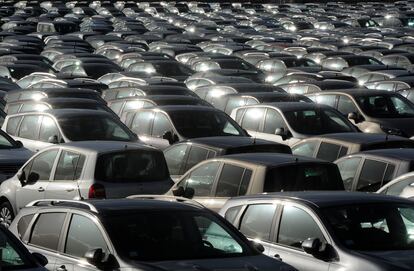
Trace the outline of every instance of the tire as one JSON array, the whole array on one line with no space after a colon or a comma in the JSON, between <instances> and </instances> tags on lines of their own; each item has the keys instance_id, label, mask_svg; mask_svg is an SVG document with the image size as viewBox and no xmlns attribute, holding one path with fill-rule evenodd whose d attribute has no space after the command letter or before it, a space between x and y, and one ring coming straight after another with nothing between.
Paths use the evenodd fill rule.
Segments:
<instances>
[{"instance_id":1,"label":"tire","mask_svg":"<svg viewBox=\"0 0 414 271\"><path fill-rule=\"evenodd\" d=\"M14 218L14 215L12 207L9 202L2 202L4 203L0 204L0 224L5 225L3 226L9 227Z\"/></svg>"}]
</instances>

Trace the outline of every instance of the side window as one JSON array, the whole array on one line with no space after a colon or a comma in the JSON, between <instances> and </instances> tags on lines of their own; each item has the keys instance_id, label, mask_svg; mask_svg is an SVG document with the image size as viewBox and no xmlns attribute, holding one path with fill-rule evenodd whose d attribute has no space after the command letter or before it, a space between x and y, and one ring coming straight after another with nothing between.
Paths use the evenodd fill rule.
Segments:
<instances>
[{"instance_id":1,"label":"side window","mask_svg":"<svg viewBox=\"0 0 414 271\"><path fill-rule=\"evenodd\" d=\"M313 99L316 103L321 104L327 105L335 108L336 102L336 95L318 95Z\"/></svg>"},{"instance_id":2,"label":"side window","mask_svg":"<svg viewBox=\"0 0 414 271\"><path fill-rule=\"evenodd\" d=\"M295 155L300 155L310 157L314 157L314 154L316 149L319 142L317 141L307 141L303 143L301 143L293 147L292 148L292 153Z\"/></svg>"},{"instance_id":3,"label":"side window","mask_svg":"<svg viewBox=\"0 0 414 271\"><path fill-rule=\"evenodd\" d=\"M208 151L207 149L199 147L193 146L192 146L189 153L187 161L185 166L185 170L183 171L186 171L191 168L198 163L207 159Z\"/></svg>"},{"instance_id":4,"label":"side window","mask_svg":"<svg viewBox=\"0 0 414 271\"><path fill-rule=\"evenodd\" d=\"M261 240L270 240L271 234L270 234L272 227L273 218L276 210L276 205L270 204L257 204L253 205L249 205L247 209L243 215L240 225L240 231L248 237Z\"/></svg>"},{"instance_id":5,"label":"side window","mask_svg":"<svg viewBox=\"0 0 414 271\"><path fill-rule=\"evenodd\" d=\"M175 145L164 152L164 154L169 171L170 175L178 175L183 174L181 170L185 161L184 160L185 157L189 147L187 144L177 144L179 145Z\"/></svg>"},{"instance_id":6,"label":"side window","mask_svg":"<svg viewBox=\"0 0 414 271\"><path fill-rule=\"evenodd\" d=\"M282 117L276 110L272 109L268 109L266 113L263 131L265 133L274 134L277 128L284 128L287 126L286 125Z\"/></svg>"},{"instance_id":7,"label":"side window","mask_svg":"<svg viewBox=\"0 0 414 271\"><path fill-rule=\"evenodd\" d=\"M22 121L20 127L18 136L24 138L36 140L38 139L38 133L41 119L40 116L25 116Z\"/></svg>"},{"instance_id":8,"label":"side window","mask_svg":"<svg viewBox=\"0 0 414 271\"><path fill-rule=\"evenodd\" d=\"M243 206L241 205L239 206L237 206L229 208L226 212L224 217L225 217L226 220L233 224L238 214Z\"/></svg>"},{"instance_id":9,"label":"side window","mask_svg":"<svg viewBox=\"0 0 414 271\"><path fill-rule=\"evenodd\" d=\"M241 119L243 115L243 113L247 110L245 109L240 109L236 111L236 114L235 121L240 124L241 123Z\"/></svg>"},{"instance_id":10,"label":"side window","mask_svg":"<svg viewBox=\"0 0 414 271\"><path fill-rule=\"evenodd\" d=\"M353 101L349 98L345 96L341 96L339 97L338 106L337 110L343 114L343 115L347 115L350 113L355 112L359 112Z\"/></svg>"},{"instance_id":11,"label":"side window","mask_svg":"<svg viewBox=\"0 0 414 271\"><path fill-rule=\"evenodd\" d=\"M36 173L39 175L38 180L49 180L49 179L54 162L58 152L58 150L49 150L51 151L46 151L42 153L33 159L32 165L31 167L30 174L32 173ZM28 176L30 175L26 175L26 179Z\"/></svg>"},{"instance_id":12,"label":"side window","mask_svg":"<svg viewBox=\"0 0 414 271\"><path fill-rule=\"evenodd\" d=\"M406 187L414 183L414 179L411 177L406 178L408 179L401 180L396 183L392 185L391 185L386 189L385 194L390 195L398 196L401 194L405 187Z\"/></svg>"},{"instance_id":13,"label":"side window","mask_svg":"<svg viewBox=\"0 0 414 271\"><path fill-rule=\"evenodd\" d=\"M84 257L86 252L92 249L101 248L104 252L108 250L105 240L96 224L90 219L83 216L74 214L71 220L68 232L65 248L65 253L77 257Z\"/></svg>"},{"instance_id":14,"label":"side window","mask_svg":"<svg viewBox=\"0 0 414 271\"><path fill-rule=\"evenodd\" d=\"M84 165L85 160L85 156L75 153L67 151L63 151L60 156L56 169L56 174L55 172L54 180L75 180L79 179Z\"/></svg>"},{"instance_id":15,"label":"side window","mask_svg":"<svg viewBox=\"0 0 414 271\"><path fill-rule=\"evenodd\" d=\"M52 137L55 136L59 137L60 134L57 126L55 122L51 117L45 116L44 115L40 129L39 138L39 140L46 142Z\"/></svg>"},{"instance_id":16,"label":"side window","mask_svg":"<svg viewBox=\"0 0 414 271\"><path fill-rule=\"evenodd\" d=\"M277 243L284 245L296 248L300 248L303 241L309 238L319 238L320 242L325 242L325 239L319 227L313 218L305 211L299 208L291 206L284 206L280 224L279 228L278 239Z\"/></svg>"},{"instance_id":17,"label":"side window","mask_svg":"<svg viewBox=\"0 0 414 271\"><path fill-rule=\"evenodd\" d=\"M138 112L135 117L131 125L131 129L139 135L150 135L150 130L153 120L154 116L154 112L150 111L145 111L141 112Z\"/></svg>"},{"instance_id":18,"label":"side window","mask_svg":"<svg viewBox=\"0 0 414 271\"><path fill-rule=\"evenodd\" d=\"M340 161L337 165L339 169L342 179L344 183L345 190L351 190L356 173L356 172L361 161L361 158L357 157L353 158L351 158Z\"/></svg>"},{"instance_id":19,"label":"side window","mask_svg":"<svg viewBox=\"0 0 414 271\"><path fill-rule=\"evenodd\" d=\"M34 245L52 250L57 250L62 228L66 215L66 213L44 213L40 215L35 223L29 243Z\"/></svg>"},{"instance_id":20,"label":"side window","mask_svg":"<svg viewBox=\"0 0 414 271\"><path fill-rule=\"evenodd\" d=\"M18 126L22 117L12 117L14 118L9 118L6 129L6 132L11 135L16 135Z\"/></svg>"},{"instance_id":21,"label":"side window","mask_svg":"<svg viewBox=\"0 0 414 271\"><path fill-rule=\"evenodd\" d=\"M195 193L194 196L210 196L212 189L213 183L217 174L220 164L219 162L209 162L198 167L191 172L189 176L186 180L186 187L190 187L194 189Z\"/></svg>"},{"instance_id":22,"label":"side window","mask_svg":"<svg viewBox=\"0 0 414 271\"><path fill-rule=\"evenodd\" d=\"M169 120L165 114L159 112L155 114L154 122L152 132L152 136L161 138L164 134L165 132L169 131L173 131L172 125L171 124Z\"/></svg>"},{"instance_id":23,"label":"side window","mask_svg":"<svg viewBox=\"0 0 414 271\"><path fill-rule=\"evenodd\" d=\"M121 109L123 105L124 102L122 101L118 102L114 101L115 102L111 102L111 104L109 106L112 111L118 115L121 113Z\"/></svg>"},{"instance_id":24,"label":"side window","mask_svg":"<svg viewBox=\"0 0 414 271\"><path fill-rule=\"evenodd\" d=\"M18 103L16 104L11 104L7 106L7 110L4 111L8 114L13 114L18 113L21 105L22 104Z\"/></svg>"},{"instance_id":25,"label":"side window","mask_svg":"<svg viewBox=\"0 0 414 271\"><path fill-rule=\"evenodd\" d=\"M265 111L265 108L249 108L244 115L241 124L241 126L245 129L253 131L257 131L263 119Z\"/></svg>"},{"instance_id":26,"label":"side window","mask_svg":"<svg viewBox=\"0 0 414 271\"><path fill-rule=\"evenodd\" d=\"M21 239L23 238L25 233L26 233L28 227L34 215L32 213L31 215L27 215L22 217L21 218L18 222L17 225L17 229L20 240Z\"/></svg>"},{"instance_id":27,"label":"side window","mask_svg":"<svg viewBox=\"0 0 414 271\"><path fill-rule=\"evenodd\" d=\"M218 182L216 190L216 197L233 197L239 195L240 187L243 175L245 170L244 168L228 164L225 164L222 169Z\"/></svg>"},{"instance_id":28,"label":"side window","mask_svg":"<svg viewBox=\"0 0 414 271\"><path fill-rule=\"evenodd\" d=\"M332 162L333 161L335 161L338 157L341 147L341 145L332 144L330 143L322 142L320 146L317 154L316 157L317 158Z\"/></svg>"},{"instance_id":29,"label":"side window","mask_svg":"<svg viewBox=\"0 0 414 271\"><path fill-rule=\"evenodd\" d=\"M360 176L358 181L356 190L361 191L365 191L374 192L380 188L384 175L387 165L386 163L374 160L366 159L363 165Z\"/></svg>"}]
</instances>

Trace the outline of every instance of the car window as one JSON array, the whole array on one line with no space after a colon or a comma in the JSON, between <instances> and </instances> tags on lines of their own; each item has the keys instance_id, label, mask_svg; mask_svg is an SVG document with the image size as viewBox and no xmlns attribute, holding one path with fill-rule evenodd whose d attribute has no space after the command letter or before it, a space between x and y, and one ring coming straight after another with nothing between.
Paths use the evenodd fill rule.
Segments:
<instances>
[{"instance_id":1,"label":"car window","mask_svg":"<svg viewBox=\"0 0 414 271\"><path fill-rule=\"evenodd\" d=\"M44 213L40 214L33 228L32 233L30 240L30 244L45 248L56 251L58 249L58 245L63 225L64 221L66 217L66 213Z\"/></svg>"},{"instance_id":2,"label":"car window","mask_svg":"<svg viewBox=\"0 0 414 271\"><path fill-rule=\"evenodd\" d=\"M189 148L189 145L185 144L177 144L167 150L164 151L164 155L168 166L169 172L172 175L180 175L183 173L181 169L182 169L185 161L184 160Z\"/></svg>"},{"instance_id":3,"label":"car window","mask_svg":"<svg viewBox=\"0 0 414 271\"><path fill-rule=\"evenodd\" d=\"M20 127L18 136L24 138L35 140L39 139L38 138L38 133L41 119L40 117L42 116L25 116L22 121Z\"/></svg>"},{"instance_id":4,"label":"car window","mask_svg":"<svg viewBox=\"0 0 414 271\"><path fill-rule=\"evenodd\" d=\"M16 135L17 129L21 119L23 118L21 117L11 117L13 118L9 118L7 124L6 132L11 135Z\"/></svg>"},{"instance_id":5,"label":"car window","mask_svg":"<svg viewBox=\"0 0 414 271\"><path fill-rule=\"evenodd\" d=\"M321 104L327 105L335 108L336 99L336 95L318 95L313 98L313 99L316 103Z\"/></svg>"},{"instance_id":6,"label":"car window","mask_svg":"<svg viewBox=\"0 0 414 271\"><path fill-rule=\"evenodd\" d=\"M154 112L150 111L143 111L137 113L131 125L131 129L139 135L150 135L150 130L154 116Z\"/></svg>"},{"instance_id":7,"label":"car window","mask_svg":"<svg viewBox=\"0 0 414 271\"><path fill-rule=\"evenodd\" d=\"M18 236L21 240L23 238L30 223L34 215L32 214L30 215L22 216L18 222L17 225Z\"/></svg>"},{"instance_id":8,"label":"car window","mask_svg":"<svg viewBox=\"0 0 414 271\"><path fill-rule=\"evenodd\" d=\"M242 217L239 230L245 235L250 238L254 239L265 240L271 240L271 234L272 224L276 208L276 205L270 204L255 204L253 205L249 205Z\"/></svg>"},{"instance_id":9,"label":"car window","mask_svg":"<svg viewBox=\"0 0 414 271\"><path fill-rule=\"evenodd\" d=\"M156 114L154 120L152 132L152 136L162 138L162 137L167 131L171 131L172 133L173 129L172 126L169 120L166 115L160 112L159 112L157 113Z\"/></svg>"},{"instance_id":10,"label":"car window","mask_svg":"<svg viewBox=\"0 0 414 271\"><path fill-rule=\"evenodd\" d=\"M323 141L320 145L316 158L317 158L329 161L334 161L338 159L339 153L342 147L343 146L335 144L324 142Z\"/></svg>"},{"instance_id":11,"label":"car window","mask_svg":"<svg viewBox=\"0 0 414 271\"><path fill-rule=\"evenodd\" d=\"M282 117L276 110L272 109L267 109L267 112L266 112L264 125L263 132L266 133L274 134L277 128L284 128L287 126L286 125Z\"/></svg>"},{"instance_id":12,"label":"car window","mask_svg":"<svg viewBox=\"0 0 414 271\"><path fill-rule=\"evenodd\" d=\"M234 222L239 212L243 206L241 205L239 206L237 206L229 208L225 213L225 219L231 223L234 224Z\"/></svg>"},{"instance_id":13,"label":"car window","mask_svg":"<svg viewBox=\"0 0 414 271\"><path fill-rule=\"evenodd\" d=\"M80 178L81 174L84 164L85 160L85 156L77 153L66 151L62 151L56 169L54 180L77 180Z\"/></svg>"},{"instance_id":14,"label":"car window","mask_svg":"<svg viewBox=\"0 0 414 271\"><path fill-rule=\"evenodd\" d=\"M45 116L44 115L40 129L39 138L39 140L46 142L52 137L55 136L59 137L60 134L57 126L55 122L51 117Z\"/></svg>"},{"instance_id":15,"label":"car window","mask_svg":"<svg viewBox=\"0 0 414 271\"><path fill-rule=\"evenodd\" d=\"M188 187L193 188L195 192L194 196L210 196L215 178L217 174L220 164L220 162L208 162L198 167L193 170L185 181L185 186Z\"/></svg>"},{"instance_id":16,"label":"car window","mask_svg":"<svg viewBox=\"0 0 414 271\"><path fill-rule=\"evenodd\" d=\"M26 180L30 174L35 173L39 175L38 180L49 180L52 168L55 161L56 155L57 157L58 150L49 150L51 151L46 151L40 154L34 158L32 164L29 175L26 176Z\"/></svg>"},{"instance_id":17,"label":"car window","mask_svg":"<svg viewBox=\"0 0 414 271\"><path fill-rule=\"evenodd\" d=\"M292 148L292 153L295 155L300 155L309 157L313 157L314 155L315 150L318 144L318 141L307 141L303 143L300 143Z\"/></svg>"},{"instance_id":18,"label":"car window","mask_svg":"<svg viewBox=\"0 0 414 271\"><path fill-rule=\"evenodd\" d=\"M245 168L229 164L224 164L218 182L216 190L216 197L233 197L241 194L240 193L241 183L243 175L246 169Z\"/></svg>"},{"instance_id":19,"label":"car window","mask_svg":"<svg viewBox=\"0 0 414 271\"><path fill-rule=\"evenodd\" d=\"M8 114L13 114L18 113L21 105L20 103L16 103L18 104L13 104L7 105L7 110L4 111Z\"/></svg>"},{"instance_id":20,"label":"car window","mask_svg":"<svg viewBox=\"0 0 414 271\"><path fill-rule=\"evenodd\" d=\"M338 106L337 110L338 109L342 114L347 115L350 113L355 112L355 113L359 112L359 111L353 101L349 98L345 96L339 96Z\"/></svg>"},{"instance_id":21,"label":"car window","mask_svg":"<svg viewBox=\"0 0 414 271\"><path fill-rule=\"evenodd\" d=\"M319 238L320 242L325 242L325 239L318 225L311 215L305 211L299 208L292 206L285 205L283 209L282 215L279 228L278 239L277 243L284 245L296 248L301 248L302 242L309 238Z\"/></svg>"},{"instance_id":22,"label":"car window","mask_svg":"<svg viewBox=\"0 0 414 271\"><path fill-rule=\"evenodd\" d=\"M110 103L109 108L115 112L115 113L119 115L121 113L121 109L124 103L123 101L114 101Z\"/></svg>"},{"instance_id":23,"label":"car window","mask_svg":"<svg viewBox=\"0 0 414 271\"><path fill-rule=\"evenodd\" d=\"M208 149L203 148L195 146L192 146L189 152L188 158L185 167L184 172L191 168L195 165L202 161L207 159L208 151L209 153Z\"/></svg>"},{"instance_id":24,"label":"car window","mask_svg":"<svg viewBox=\"0 0 414 271\"><path fill-rule=\"evenodd\" d=\"M240 124L241 123L241 119L243 115L246 110L247 109L238 109L236 112L236 116L235 118L236 122Z\"/></svg>"},{"instance_id":25,"label":"car window","mask_svg":"<svg viewBox=\"0 0 414 271\"><path fill-rule=\"evenodd\" d=\"M369 159L365 159L358 181L357 185L356 190L361 191L368 191L373 192L379 189L381 186L386 168L388 163Z\"/></svg>"},{"instance_id":26,"label":"car window","mask_svg":"<svg viewBox=\"0 0 414 271\"><path fill-rule=\"evenodd\" d=\"M248 108L245 113L241 122L241 126L245 129L253 131L257 131L259 128L264 116L266 108Z\"/></svg>"},{"instance_id":27,"label":"car window","mask_svg":"<svg viewBox=\"0 0 414 271\"><path fill-rule=\"evenodd\" d=\"M85 253L90 250L93 249L101 248L104 252L108 250L105 240L101 232L95 223L90 219L86 217L80 215L74 214L72 217L69 228L66 242L65 247L65 253L77 257L84 257Z\"/></svg>"},{"instance_id":28,"label":"car window","mask_svg":"<svg viewBox=\"0 0 414 271\"><path fill-rule=\"evenodd\" d=\"M388 195L398 196L401 194L405 187L406 187L414 183L414 178L412 177L408 177L406 178L401 180L391 185L386 189L382 192Z\"/></svg>"},{"instance_id":29,"label":"car window","mask_svg":"<svg viewBox=\"0 0 414 271\"><path fill-rule=\"evenodd\" d=\"M342 179L344 183L345 190L351 190L352 188L353 182L360 163L361 159L360 157L355 157L353 158L345 159L337 163Z\"/></svg>"}]
</instances>

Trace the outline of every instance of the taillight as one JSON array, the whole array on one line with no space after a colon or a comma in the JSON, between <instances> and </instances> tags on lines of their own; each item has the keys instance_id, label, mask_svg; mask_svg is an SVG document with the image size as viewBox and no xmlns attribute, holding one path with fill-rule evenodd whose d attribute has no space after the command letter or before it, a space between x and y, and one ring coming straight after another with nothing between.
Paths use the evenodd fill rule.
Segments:
<instances>
[{"instance_id":1,"label":"taillight","mask_svg":"<svg viewBox=\"0 0 414 271\"><path fill-rule=\"evenodd\" d=\"M106 198L106 194L104 186L101 184L94 184L89 188L88 197L90 199L94 199L92 198L98 199L102 199Z\"/></svg>"}]
</instances>

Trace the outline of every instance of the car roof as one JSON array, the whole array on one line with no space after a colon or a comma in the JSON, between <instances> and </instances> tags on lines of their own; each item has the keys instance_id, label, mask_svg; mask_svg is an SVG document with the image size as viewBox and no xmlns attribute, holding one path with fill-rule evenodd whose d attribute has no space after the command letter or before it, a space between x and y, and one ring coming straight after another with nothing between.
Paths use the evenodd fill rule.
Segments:
<instances>
[{"instance_id":1,"label":"car roof","mask_svg":"<svg viewBox=\"0 0 414 271\"><path fill-rule=\"evenodd\" d=\"M391 158L399 160L414 160L414 149L408 148L392 148L388 149L383 149L371 150L358 153L356 154L362 155L366 155L379 156L387 158Z\"/></svg>"},{"instance_id":2,"label":"car roof","mask_svg":"<svg viewBox=\"0 0 414 271\"><path fill-rule=\"evenodd\" d=\"M329 134L313 137L314 138L321 138L332 139L349 142L359 144L372 144L380 142L393 141L406 141L410 140L408 138L392 135L381 134L367 133L361 133L355 132L357 133L337 133Z\"/></svg>"},{"instance_id":3,"label":"car roof","mask_svg":"<svg viewBox=\"0 0 414 271\"><path fill-rule=\"evenodd\" d=\"M282 164L286 165L287 164L291 164L311 162L324 163L331 164L329 161L322 160L315 158L296 155L276 153L244 153L238 154L227 155L221 159L228 159L237 160L269 167L278 166Z\"/></svg>"},{"instance_id":4,"label":"car roof","mask_svg":"<svg viewBox=\"0 0 414 271\"><path fill-rule=\"evenodd\" d=\"M134 142L112 141L75 141L77 142L72 142L56 145L57 146L67 147L75 149L80 149L89 151L94 152L109 152L123 150L159 150L154 147L145 144Z\"/></svg>"},{"instance_id":5,"label":"car roof","mask_svg":"<svg viewBox=\"0 0 414 271\"><path fill-rule=\"evenodd\" d=\"M384 90L368 89L363 89L357 88L359 89L341 89L329 91L326 91L314 93L311 94L317 95L321 94L320 95L332 93L341 93L348 94L352 96L365 96L370 95L368 96L381 95L396 95L396 93L391 91Z\"/></svg>"},{"instance_id":6,"label":"car roof","mask_svg":"<svg viewBox=\"0 0 414 271\"><path fill-rule=\"evenodd\" d=\"M87 109L75 109L70 108L66 109L55 109L47 110L39 112L36 111L13 114L9 115L11 116L35 114L49 114L57 118L78 116L91 115L112 116L112 114L108 112L104 111Z\"/></svg>"},{"instance_id":7,"label":"car roof","mask_svg":"<svg viewBox=\"0 0 414 271\"><path fill-rule=\"evenodd\" d=\"M163 106L151 107L156 110L161 110L166 112L183 111L207 111L224 112L222 111L212 107L197 105L164 105L166 106Z\"/></svg>"},{"instance_id":8,"label":"car roof","mask_svg":"<svg viewBox=\"0 0 414 271\"><path fill-rule=\"evenodd\" d=\"M268 193L256 195L237 197L228 201L239 201L242 203L246 200L277 200L277 199L293 201L294 202L299 202L306 205L321 208L332 207L348 205L367 204L390 203L413 204L413 201L398 197L374 193L339 191L299 191L295 192L282 192Z\"/></svg>"},{"instance_id":9,"label":"car roof","mask_svg":"<svg viewBox=\"0 0 414 271\"><path fill-rule=\"evenodd\" d=\"M261 139L255 139L251 137L237 136L217 136L215 137L206 137L190 139L180 142L181 143L194 143L207 145L225 149L235 147L247 146L258 145L282 145L278 143Z\"/></svg>"},{"instance_id":10,"label":"car roof","mask_svg":"<svg viewBox=\"0 0 414 271\"><path fill-rule=\"evenodd\" d=\"M263 105L268 106L272 106L277 108L283 111L302 110L311 109L321 108L326 109L332 109L332 107L326 105L313 103L295 102L277 102L273 103L266 103L255 105L250 106L250 107L261 106Z\"/></svg>"}]
</instances>

